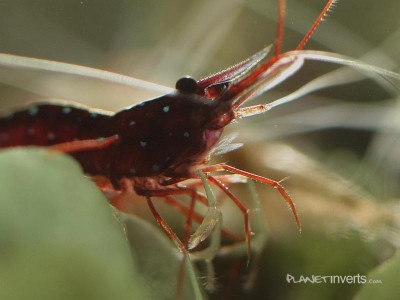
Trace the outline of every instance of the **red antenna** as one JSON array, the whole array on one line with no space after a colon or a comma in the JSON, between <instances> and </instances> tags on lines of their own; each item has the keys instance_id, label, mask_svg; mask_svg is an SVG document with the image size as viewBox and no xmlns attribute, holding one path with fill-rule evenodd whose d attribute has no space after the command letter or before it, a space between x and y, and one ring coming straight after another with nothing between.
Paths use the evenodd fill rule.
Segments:
<instances>
[{"instance_id":1,"label":"red antenna","mask_svg":"<svg viewBox=\"0 0 400 300\"><path fill-rule=\"evenodd\" d=\"M284 24L286 4L286 0L278 0L278 18L277 31L275 43L275 47L274 56L278 57L280 54L284 33ZM329 10L338 0L329 0L322 11L318 17L312 25L295 50L300 50L304 48L305 45L321 22Z\"/></svg>"},{"instance_id":2,"label":"red antenna","mask_svg":"<svg viewBox=\"0 0 400 300\"><path fill-rule=\"evenodd\" d=\"M297 47L296 50L302 50L304 46L310 38L314 32L329 10L337 1L338 0L330 0L326 5L318 17L308 31L302 40Z\"/></svg>"},{"instance_id":3,"label":"red antenna","mask_svg":"<svg viewBox=\"0 0 400 300\"><path fill-rule=\"evenodd\" d=\"M277 31L275 44L275 48L274 55L275 57L279 56L282 44L283 37L284 33L284 21L285 15L286 1L284 0L279 0L278 3L278 18Z\"/></svg>"}]
</instances>

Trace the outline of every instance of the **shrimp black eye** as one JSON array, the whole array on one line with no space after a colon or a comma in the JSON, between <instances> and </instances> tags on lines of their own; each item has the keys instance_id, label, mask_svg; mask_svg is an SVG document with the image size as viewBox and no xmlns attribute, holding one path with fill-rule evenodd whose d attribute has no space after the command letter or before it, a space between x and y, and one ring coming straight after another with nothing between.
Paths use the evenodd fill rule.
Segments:
<instances>
[{"instance_id":1,"label":"shrimp black eye","mask_svg":"<svg viewBox=\"0 0 400 300\"><path fill-rule=\"evenodd\" d=\"M175 88L181 92L188 93L192 94L196 92L198 88L197 81L193 78L188 76L178 79L175 85Z\"/></svg>"}]
</instances>

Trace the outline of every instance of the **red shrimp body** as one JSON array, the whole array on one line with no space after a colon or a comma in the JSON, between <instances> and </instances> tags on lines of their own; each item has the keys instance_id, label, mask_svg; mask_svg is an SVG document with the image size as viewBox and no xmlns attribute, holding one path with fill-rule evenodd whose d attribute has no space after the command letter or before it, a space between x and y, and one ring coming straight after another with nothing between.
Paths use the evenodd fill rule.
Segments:
<instances>
[{"instance_id":1,"label":"red shrimp body","mask_svg":"<svg viewBox=\"0 0 400 300\"><path fill-rule=\"evenodd\" d=\"M205 162L209 150L219 138L225 124L216 127L212 118L216 109L214 102L193 94L178 93L164 96L153 100L147 101L128 109L119 112L113 116L111 127L115 128L115 133L119 135L121 139L120 143L115 147L111 164L112 175L119 178L136 176L145 177L154 176L162 174L171 177L193 177L193 168Z\"/></svg>"},{"instance_id":2,"label":"red shrimp body","mask_svg":"<svg viewBox=\"0 0 400 300\"><path fill-rule=\"evenodd\" d=\"M119 181L123 178L165 176L165 178L172 177L192 177L196 166L205 163L208 152L218 139L223 129L226 124L215 124L213 111L219 111L214 102L197 95L178 92L149 100L111 115L90 111L79 107L51 104L34 105L25 110L0 118L0 148L31 145L42 146L49 146L76 140L100 139L116 135L120 138L117 144L101 149L77 152L71 154L82 166L85 173L95 176L99 175L107 177L117 186Z\"/></svg>"},{"instance_id":3,"label":"red shrimp body","mask_svg":"<svg viewBox=\"0 0 400 300\"><path fill-rule=\"evenodd\" d=\"M84 139L93 139L110 135L111 129L109 125L111 120L110 116L105 114L97 113L73 106L49 104L37 104L31 106L27 109L10 114L0 119L0 147L3 148L19 146L49 146L70 141ZM77 158L86 173L91 174L106 175L108 171L104 164L112 149L103 149L84 153L77 153Z\"/></svg>"}]
</instances>

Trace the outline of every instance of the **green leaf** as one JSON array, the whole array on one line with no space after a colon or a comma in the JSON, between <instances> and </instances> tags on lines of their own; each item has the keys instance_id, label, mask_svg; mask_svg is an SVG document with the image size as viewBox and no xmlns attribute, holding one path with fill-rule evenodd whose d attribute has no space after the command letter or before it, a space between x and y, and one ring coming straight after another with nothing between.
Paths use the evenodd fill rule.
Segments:
<instances>
[{"instance_id":1,"label":"green leaf","mask_svg":"<svg viewBox=\"0 0 400 300\"><path fill-rule=\"evenodd\" d=\"M146 299L144 286L141 282L140 276L132 258L121 226L103 195L92 182L84 177L78 165L73 159L53 152L35 149L4 150L0 154L0 299L142 299Z\"/></svg>"},{"instance_id":2,"label":"green leaf","mask_svg":"<svg viewBox=\"0 0 400 300\"><path fill-rule=\"evenodd\" d=\"M370 300L380 299L385 300L398 299L400 292L400 287L399 280L398 276L400 268L400 253L397 254L383 263L367 275L367 282L360 290L357 294L354 300Z\"/></svg>"}]
</instances>

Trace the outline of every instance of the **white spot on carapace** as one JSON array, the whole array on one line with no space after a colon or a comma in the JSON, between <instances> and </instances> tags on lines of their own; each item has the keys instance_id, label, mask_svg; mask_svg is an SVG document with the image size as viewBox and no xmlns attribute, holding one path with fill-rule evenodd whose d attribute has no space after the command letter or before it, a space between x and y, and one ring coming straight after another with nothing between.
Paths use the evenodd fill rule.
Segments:
<instances>
[{"instance_id":1,"label":"white spot on carapace","mask_svg":"<svg viewBox=\"0 0 400 300\"><path fill-rule=\"evenodd\" d=\"M35 128L31 127L30 126L27 130L27 134L30 135L34 135L35 133Z\"/></svg>"},{"instance_id":2,"label":"white spot on carapace","mask_svg":"<svg viewBox=\"0 0 400 300\"><path fill-rule=\"evenodd\" d=\"M130 168L129 170L130 174L134 174L133 175L137 173L136 169L134 168Z\"/></svg>"},{"instance_id":3,"label":"white spot on carapace","mask_svg":"<svg viewBox=\"0 0 400 300\"><path fill-rule=\"evenodd\" d=\"M38 113L39 109L37 106L31 106L33 107L29 108L28 113L32 116L34 116Z\"/></svg>"},{"instance_id":4,"label":"white spot on carapace","mask_svg":"<svg viewBox=\"0 0 400 300\"><path fill-rule=\"evenodd\" d=\"M72 108L70 107L63 107L62 112L64 114L69 114L72 110Z\"/></svg>"},{"instance_id":5,"label":"white spot on carapace","mask_svg":"<svg viewBox=\"0 0 400 300\"><path fill-rule=\"evenodd\" d=\"M187 138L190 136L189 132L184 132L183 135L186 139Z\"/></svg>"},{"instance_id":6,"label":"white spot on carapace","mask_svg":"<svg viewBox=\"0 0 400 300\"><path fill-rule=\"evenodd\" d=\"M104 141L105 139L105 137L99 137L98 136L97 141Z\"/></svg>"},{"instance_id":7,"label":"white spot on carapace","mask_svg":"<svg viewBox=\"0 0 400 300\"><path fill-rule=\"evenodd\" d=\"M156 164L152 166L152 171L157 172L160 170L160 166Z\"/></svg>"},{"instance_id":8,"label":"white spot on carapace","mask_svg":"<svg viewBox=\"0 0 400 300\"><path fill-rule=\"evenodd\" d=\"M50 131L47 135L47 137L48 141L52 141L55 140L55 134L51 132Z\"/></svg>"},{"instance_id":9,"label":"white spot on carapace","mask_svg":"<svg viewBox=\"0 0 400 300\"><path fill-rule=\"evenodd\" d=\"M129 124L131 126L133 126L137 123L134 121L130 121Z\"/></svg>"},{"instance_id":10,"label":"white spot on carapace","mask_svg":"<svg viewBox=\"0 0 400 300\"><path fill-rule=\"evenodd\" d=\"M169 113L170 107L171 106L167 105L162 108L163 112L167 113L168 111Z\"/></svg>"},{"instance_id":11,"label":"white spot on carapace","mask_svg":"<svg viewBox=\"0 0 400 300\"><path fill-rule=\"evenodd\" d=\"M145 141L140 141L140 145L141 147L145 147L147 144L147 142Z\"/></svg>"}]
</instances>

